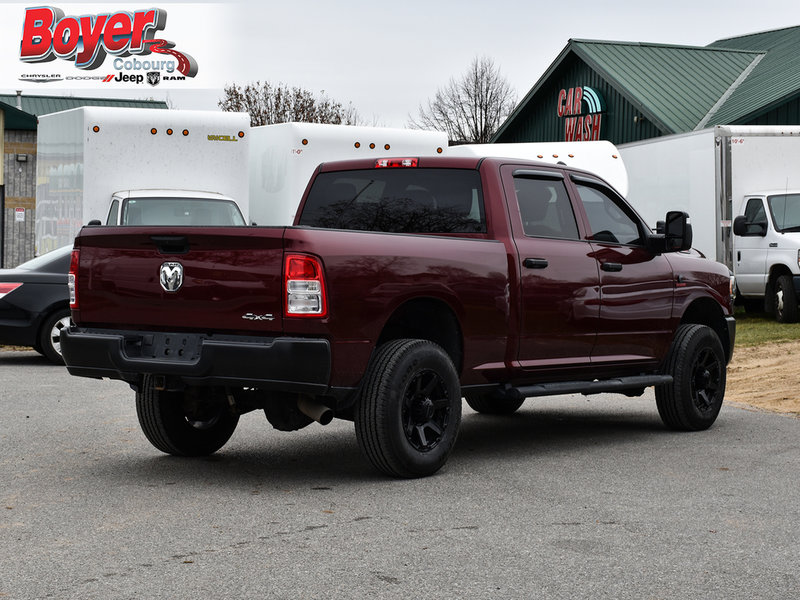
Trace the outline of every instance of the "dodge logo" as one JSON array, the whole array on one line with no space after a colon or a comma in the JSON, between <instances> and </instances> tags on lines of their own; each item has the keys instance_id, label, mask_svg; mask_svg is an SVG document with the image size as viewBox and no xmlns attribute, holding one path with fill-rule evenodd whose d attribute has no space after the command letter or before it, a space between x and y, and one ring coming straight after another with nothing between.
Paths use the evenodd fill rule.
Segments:
<instances>
[{"instance_id":1,"label":"dodge logo","mask_svg":"<svg viewBox=\"0 0 800 600\"><path fill-rule=\"evenodd\" d=\"M177 292L183 284L183 266L177 262L164 262L160 268L160 283L162 288L168 292Z\"/></svg>"}]
</instances>

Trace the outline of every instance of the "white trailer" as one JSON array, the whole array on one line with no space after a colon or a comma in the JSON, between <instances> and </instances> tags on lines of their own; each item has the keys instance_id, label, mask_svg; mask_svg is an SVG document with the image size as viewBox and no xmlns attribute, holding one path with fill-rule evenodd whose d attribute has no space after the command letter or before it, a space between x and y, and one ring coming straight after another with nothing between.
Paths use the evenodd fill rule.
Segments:
<instances>
[{"instance_id":1,"label":"white trailer","mask_svg":"<svg viewBox=\"0 0 800 600\"><path fill-rule=\"evenodd\" d=\"M692 220L695 247L707 256L727 265L736 276L738 300L748 308L762 308L773 313L779 321L797 321L800 292L800 145L800 126L719 126L700 131L657 138L619 146L628 171L630 202L652 226L667 206L688 212Z\"/></svg>"},{"instance_id":2,"label":"white trailer","mask_svg":"<svg viewBox=\"0 0 800 600\"><path fill-rule=\"evenodd\" d=\"M100 107L82 107L40 117L37 142L36 253L41 254L72 242L80 227L93 220L111 224L212 224L246 223L249 205L248 164L249 116L245 113Z\"/></svg>"},{"instance_id":3,"label":"white trailer","mask_svg":"<svg viewBox=\"0 0 800 600\"><path fill-rule=\"evenodd\" d=\"M628 191L628 178L626 167L618 149L609 141L583 141L581 142L534 142L487 144L468 144L450 147L446 151L447 156L487 156L533 160L538 160L554 164L561 164L590 171L603 178L624 197Z\"/></svg>"},{"instance_id":4,"label":"white trailer","mask_svg":"<svg viewBox=\"0 0 800 600\"><path fill-rule=\"evenodd\" d=\"M441 154L447 150L447 137L445 133L433 131L307 123L284 123L251 128L250 133L250 220L260 225L291 225L303 194L315 169L323 162L362 158L381 158L401 156L420 156Z\"/></svg>"}]
</instances>

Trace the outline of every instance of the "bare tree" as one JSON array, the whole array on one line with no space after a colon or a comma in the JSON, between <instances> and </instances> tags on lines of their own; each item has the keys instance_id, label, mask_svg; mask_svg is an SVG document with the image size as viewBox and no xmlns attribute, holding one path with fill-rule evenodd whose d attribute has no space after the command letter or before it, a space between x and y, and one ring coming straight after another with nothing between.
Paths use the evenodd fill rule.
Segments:
<instances>
[{"instance_id":1,"label":"bare tree","mask_svg":"<svg viewBox=\"0 0 800 600\"><path fill-rule=\"evenodd\" d=\"M251 126L288 122L303 122L354 125L360 123L360 117L351 102L346 106L327 97L324 91L318 96L307 90L297 87L291 88L283 83L276 85L264 82L257 81L243 86L233 84L224 88L224 96L217 104L224 111L249 113L251 120Z\"/></svg>"},{"instance_id":2,"label":"bare tree","mask_svg":"<svg viewBox=\"0 0 800 600\"><path fill-rule=\"evenodd\" d=\"M420 105L418 119L410 119L409 126L413 128L439 130L447 133L450 141L466 143L487 143L516 105L515 92L491 59L485 56L474 58L469 68L460 79L451 78L447 86L438 89L433 100L428 100L427 109Z\"/></svg>"}]
</instances>

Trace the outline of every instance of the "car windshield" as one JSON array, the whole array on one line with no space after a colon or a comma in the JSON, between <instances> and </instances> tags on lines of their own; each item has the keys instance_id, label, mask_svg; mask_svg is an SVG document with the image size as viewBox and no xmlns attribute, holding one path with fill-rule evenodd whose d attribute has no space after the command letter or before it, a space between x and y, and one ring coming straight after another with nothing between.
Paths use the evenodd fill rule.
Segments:
<instances>
[{"instance_id":1,"label":"car windshield","mask_svg":"<svg viewBox=\"0 0 800 600\"><path fill-rule=\"evenodd\" d=\"M67 245L59 248L39 256L19 265L18 269L33 271L54 272L67 272L69 268L69 262L72 249L72 245Z\"/></svg>"},{"instance_id":2,"label":"car windshield","mask_svg":"<svg viewBox=\"0 0 800 600\"><path fill-rule=\"evenodd\" d=\"M235 202L220 199L176 198L153 197L130 199L123 205L121 225L176 226L243 226L245 222L239 209Z\"/></svg>"},{"instance_id":3,"label":"car windshield","mask_svg":"<svg viewBox=\"0 0 800 600\"><path fill-rule=\"evenodd\" d=\"M796 230L800 229L800 194L785 194L770 196L768 199L769 204L775 226L778 231Z\"/></svg>"}]
</instances>

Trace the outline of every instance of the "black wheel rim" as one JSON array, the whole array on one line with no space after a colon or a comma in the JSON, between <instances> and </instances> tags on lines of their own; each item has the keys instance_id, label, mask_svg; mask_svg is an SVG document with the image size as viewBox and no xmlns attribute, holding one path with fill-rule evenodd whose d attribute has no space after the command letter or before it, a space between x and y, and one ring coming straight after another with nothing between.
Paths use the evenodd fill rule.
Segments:
<instances>
[{"instance_id":1,"label":"black wheel rim","mask_svg":"<svg viewBox=\"0 0 800 600\"><path fill-rule=\"evenodd\" d=\"M446 383L436 372L429 370L423 370L415 375L406 389L403 400L402 415L403 428L407 440L415 450L422 452L428 452L437 446L445 434L450 416L450 403Z\"/></svg>"},{"instance_id":2,"label":"black wheel rim","mask_svg":"<svg viewBox=\"0 0 800 600\"><path fill-rule=\"evenodd\" d=\"M721 366L717 356L711 349L704 349L699 354L693 366L692 373L692 398L697 409L704 413L711 412L715 407L721 382Z\"/></svg>"}]
</instances>

